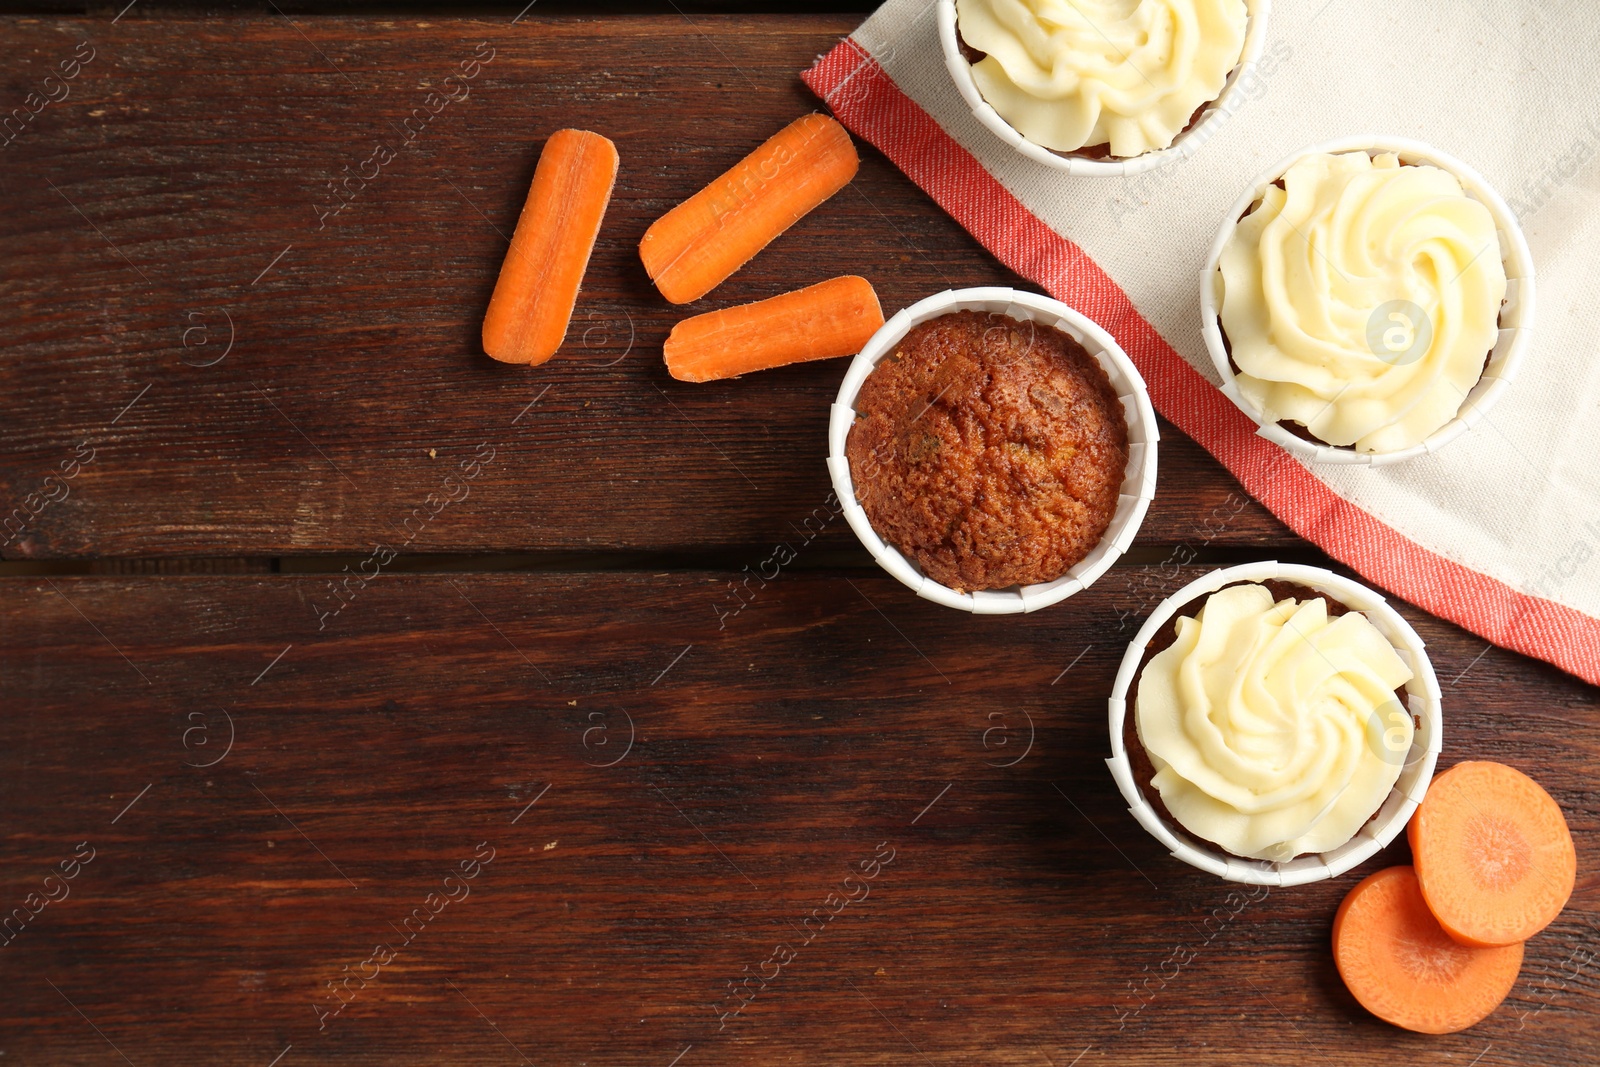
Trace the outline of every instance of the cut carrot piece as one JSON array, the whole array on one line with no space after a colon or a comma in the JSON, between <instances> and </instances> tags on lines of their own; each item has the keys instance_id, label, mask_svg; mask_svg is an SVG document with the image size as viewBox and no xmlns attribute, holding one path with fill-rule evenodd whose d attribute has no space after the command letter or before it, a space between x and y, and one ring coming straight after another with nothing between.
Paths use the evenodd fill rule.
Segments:
<instances>
[{"instance_id":1,"label":"cut carrot piece","mask_svg":"<svg viewBox=\"0 0 1600 1067\"><path fill-rule=\"evenodd\" d=\"M1576 867L1575 846L1560 807L1539 784L1521 772L1498 762L1461 762L1433 780L1408 829L1416 871L1429 906L1449 935L1466 944L1481 946L1505 945L1525 941L1546 927L1563 909L1574 890Z\"/></svg>"},{"instance_id":2,"label":"cut carrot piece","mask_svg":"<svg viewBox=\"0 0 1600 1067\"><path fill-rule=\"evenodd\" d=\"M852 140L840 124L825 115L813 114L797 119L696 194L661 217L647 231L639 245L641 260L662 294L672 303L685 303L703 297L801 218L846 185L857 172L859 161Z\"/></svg>"},{"instance_id":3,"label":"cut carrot piece","mask_svg":"<svg viewBox=\"0 0 1600 1067\"><path fill-rule=\"evenodd\" d=\"M552 357L562 344L575 306L577 295L613 188L619 161L615 144L593 132L566 129L552 133L544 147L485 316L482 334L484 349L493 358L509 363L540 364Z\"/></svg>"},{"instance_id":4,"label":"cut carrot piece","mask_svg":"<svg viewBox=\"0 0 1600 1067\"><path fill-rule=\"evenodd\" d=\"M664 345L665 361L671 375L681 381L702 382L735 377L746 373L797 362L857 354L884 322L879 301L870 283L858 276L843 276L779 296L686 319L676 325Z\"/></svg>"},{"instance_id":5,"label":"cut carrot piece","mask_svg":"<svg viewBox=\"0 0 1600 1067\"><path fill-rule=\"evenodd\" d=\"M1381 870L1356 885L1341 904L1333 925L1333 949L1338 972L1357 1001L1379 1018L1405 1029L1432 1034L1452 1033L1467 1028L1487 1016L1504 1000L1516 982L1523 956L1522 944L1479 949L1460 944L1446 933L1428 909L1413 867L1399 866Z\"/></svg>"}]
</instances>

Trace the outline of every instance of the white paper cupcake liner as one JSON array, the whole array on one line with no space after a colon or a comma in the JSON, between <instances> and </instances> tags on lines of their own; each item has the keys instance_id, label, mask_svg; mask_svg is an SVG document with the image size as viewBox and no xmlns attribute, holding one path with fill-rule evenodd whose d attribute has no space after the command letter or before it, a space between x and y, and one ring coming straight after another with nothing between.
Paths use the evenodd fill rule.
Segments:
<instances>
[{"instance_id":1,"label":"white paper cupcake liner","mask_svg":"<svg viewBox=\"0 0 1600 1067\"><path fill-rule=\"evenodd\" d=\"M1514 213L1494 188L1468 165L1420 141L1373 135L1358 135L1314 145L1296 152L1255 179L1230 209L1210 250L1200 283L1202 333L1209 355L1222 380L1221 390L1258 426L1258 434L1306 461L1380 466L1432 453L1471 429L1508 388L1530 344L1535 310L1535 271L1526 238ZM1494 219L1507 278L1506 297L1499 316L1499 334L1479 382L1470 390L1455 418L1413 447L1390 452L1369 453L1307 440L1270 421L1241 394L1223 342L1218 311L1219 262L1224 248L1245 212L1301 157L1351 152L1396 153L1403 163L1430 164L1457 176L1467 194L1485 205Z\"/></svg>"},{"instance_id":2,"label":"white paper cupcake liner","mask_svg":"<svg viewBox=\"0 0 1600 1067\"><path fill-rule=\"evenodd\" d=\"M1230 881L1273 886L1296 885L1336 877L1366 861L1400 834L1423 797L1432 778L1442 743L1441 691L1423 642L1411 626L1373 589L1324 569L1310 566L1262 562L1221 569L1201 577L1166 599L1143 625L1124 655L1109 702L1109 724L1112 755L1107 764L1135 819L1179 860ZM1378 811L1351 840L1328 853L1301 856L1283 863L1237 858L1193 839L1180 826L1157 813L1136 781L1123 741L1124 719L1132 710L1131 687L1148 644L1166 623L1193 602L1229 584L1245 581L1263 582L1273 580L1297 583L1321 591L1350 609L1361 612L1391 644L1414 675L1405 687L1409 712L1418 724L1400 776Z\"/></svg>"},{"instance_id":3,"label":"white paper cupcake liner","mask_svg":"<svg viewBox=\"0 0 1600 1067\"><path fill-rule=\"evenodd\" d=\"M1213 136L1225 121L1245 100L1238 87L1250 77L1263 50L1271 0L1246 0L1247 16L1246 33L1240 60L1228 76L1220 94L1203 112L1195 123L1180 133L1169 147L1119 159L1091 159L1059 154L1028 140L995 111L979 92L970 64L961 52L957 32L957 12L954 0L939 0L937 13L938 31L946 64L957 89L979 122L1025 157L1072 176L1123 177L1134 175L1189 157Z\"/></svg>"},{"instance_id":4,"label":"white paper cupcake liner","mask_svg":"<svg viewBox=\"0 0 1600 1067\"><path fill-rule=\"evenodd\" d=\"M997 286L947 291L926 298L890 318L852 361L830 413L828 466L836 494L848 523L879 565L924 599L976 614L1010 614L1027 612L1059 602L1090 585L1130 546L1156 490L1158 427L1142 376L1112 337L1092 320L1052 298ZM1099 545L1082 561L1054 581L1025 586L961 593L924 575L915 564L877 534L857 500L846 450L847 437L857 417L856 398L868 375L914 326L952 312L968 310L990 312L1054 327L1074 338L1103 366L1123 406L1129 436L1129 456L1115 514Z\"/></svg>"}]
</instances>

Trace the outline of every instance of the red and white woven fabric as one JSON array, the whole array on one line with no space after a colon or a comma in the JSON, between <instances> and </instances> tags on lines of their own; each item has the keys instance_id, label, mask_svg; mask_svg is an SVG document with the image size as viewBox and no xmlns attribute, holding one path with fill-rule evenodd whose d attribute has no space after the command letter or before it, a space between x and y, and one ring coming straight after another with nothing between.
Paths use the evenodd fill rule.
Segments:
<instances>
[{"instance_id":1,"label":"red and white woven fabric","mask_svg":"<svg viewBox=\"0 0 1600 1067\"><path fill-rule=\"evenodd\" d=\"M1297 532L1384 589L1499 644L1548 661L1600 685L1600 277L1589 251L1600 246L1600 93L1595 90L1592 57L1600 41L1600 12L1580 3L1550 6L1527 0L1336 1L1276 7L1262 64L1245 103L1193 158L1132 178L1069 177L1022 157L978 123L954 88L939 46L933 0L892 0L801 76L848 128L873 144L1006 265L1106 327L1141 369L1157 410L1217 457L1253 495ZM1219 391L1199 334L1199 274L1224 213L1253 177L1298 148L1345 134L1388 134L1426 140L1479 170L1512 203L1531 245L1540 285L1534 342L1517 380L1484 422L1436 454L1380 468L1304 464L1255 434L1255 425Z\"/></svg>"}]
</instances>

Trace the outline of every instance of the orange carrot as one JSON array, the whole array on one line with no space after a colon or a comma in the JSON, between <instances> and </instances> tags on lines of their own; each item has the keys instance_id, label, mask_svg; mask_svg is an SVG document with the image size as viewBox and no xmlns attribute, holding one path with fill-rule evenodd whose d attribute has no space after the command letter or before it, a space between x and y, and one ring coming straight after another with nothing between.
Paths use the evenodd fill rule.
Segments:
<instances>
[{"instance_id":1,"label":"orange carrot","mask_svg":"<svg viewBox=\"0 0 1600 1067\"><path fill-rule=\"evenodd\" d=\"M552 133L543 150L484 319L482 335L485 351L495 359L512 363L541 364L554 355L563 341L617 173L619 156L613 142L596 133L567 129Z\"/></svg>"},{"instance_id":2,"label":"orange carrot","mask_svg":"<svg viewBox=\"0 0 1600 1067\"><path fill-rule=\"evenodd\" d=\"M879 301L870 283L858 276L844 276L758 302L729 308L685 319L676 325L663 346L668 372L681 381L702 382L735 377L746 373L797 362L856 354L884 323Z\"/></svg>"},{"instance_id":3,"label":"orange carrot","mask_svg":"<svg viewBox=\"0 0 1600 1067\"><path fill-rule=\"evenodd\" d=\"M1333 950L1338 971L1354 998L1373 1014L1397 1026L1422 1033L1439 1034L1461 1031L1484 1018L1505 999L1516 981L1523 957L1522 944L1490 948L1465 947L1447 934L1429 910L1412 866L1397 866L1378 871L1353 887L1339 908L1333 925Z\"/></svg>"},{"instance_id":4,"label":"orange carrot","mask_svg":"<svg viewBox=\"0 0 1600 1067\"><path fill-rule=\"evenodd\" d=\"M696 194L661 217L647 231L640 243L641 260L662 294L672 303L685 303L700 298L726 279L797 221L846 185L857 172L859 162L852 140L839 123L818 113L797 119Z\"/></svg>"},{"instance_id":5,"label":"orange carrot","mask_svg":"<svg viewBox=\"0 0 1600 1067\"><path fill-rule=\"evenodd\" d=\"M1408 829L1416 870L1427 903L1447 933L1467 945L1497 946L1523 942L1545 928L1565 907L1575 885L1576 861L1574 843L1560 808L1544 789L1523 773L1500 763L1473 761L1460 763L1433 780Z\"/></svg>"}]
</instances>

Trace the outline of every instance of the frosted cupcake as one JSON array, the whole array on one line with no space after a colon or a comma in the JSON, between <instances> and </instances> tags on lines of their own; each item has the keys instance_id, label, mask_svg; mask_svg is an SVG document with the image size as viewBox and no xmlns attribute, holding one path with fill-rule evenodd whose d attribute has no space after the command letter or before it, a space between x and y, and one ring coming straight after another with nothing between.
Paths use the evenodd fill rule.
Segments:
<instances>
[{"instance_id":1,"label":"frosted cupcake","mask_svg":"<svg viewBox=\"0 0 1600 1067\"><path fill-rule=\"evenodd\" d=\"M1347 843L1379 810L1394 787L1412 747L1414 724L1400 700L1414 674L1372 622L1323 593L1294 583L1275 581L1232 584L1189 606L1153 640L1136 680L1132 736L1124 737L1146 799L1189 834L1233 856L1281 863L1307 853L1327 853Z\"/></svg>"},{"instance_id":2,"label":"frosted cupcake","mask_svg":"<svg viewBox=\"0 0 1600 1067\"><path fill-rule=\"evenodd\" d=\"M1295 160L1240 219L1220 250L1215 278L1218 326L1239 398L1267 424L1276 423L1300 438L1369 455L1414 450L1460 414L1498 342L1508 281L1494 215L1450 170L1405 162L1394 152L1309 153Z\"/></svg>"},{"instance_id":3,"label":"frosted cupcake","mask_svg":"<svg viewBox=\"0 0 1600 1067\"><path fill-rule=\"evenodd\" d=\"M958 39L980 96L1004 122L1031 143L1054 152L1096 159L1126 159L1169 148L1221 95L1246 52L1248 13L1245 0L955 0Z\"/></svg>"}]
</instances>

